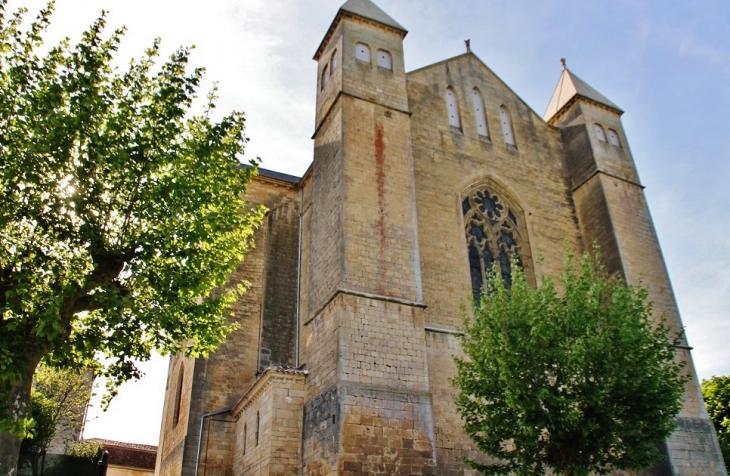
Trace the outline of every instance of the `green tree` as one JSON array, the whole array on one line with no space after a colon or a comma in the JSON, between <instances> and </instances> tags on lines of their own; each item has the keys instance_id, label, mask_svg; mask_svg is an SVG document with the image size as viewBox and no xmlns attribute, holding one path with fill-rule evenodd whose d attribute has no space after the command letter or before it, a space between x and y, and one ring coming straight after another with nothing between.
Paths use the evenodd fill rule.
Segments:
<instances>
[{"instance_id":1,"label":"green tree","mask_svg":"<svg viewBox=\"0 0 730 476\"><path fill-rule=\"evenodd\" d=\"M544 278L537 289L529 286L523 273L514 262L512 286L507 289L498 272L492 272L486 291L473 307L473 318L465 318L465 334L462 341L465 358L456 358L457 372L454 383L458 390L456 404L464 422L464 428L480 450L492 458L493 463L466 462L485 474L543 475L547 466L557 474L572 475L605 474L615 469L638 469L648 467L660 457L656 443L667 438L674 428L673 419L680 410L686 378L681 375L683 365L675 362L675 349L680 337L672 335L664 322L655 323L645 288L625 285L620 279L607 279L586 253L576 269L569 251L564 272L559 280L560 293L552 279Z\"/></svg>"},{"instance_id":2,"label":"green tree","mask_svg":"<svg viewBox=\"0 0 730 476\"><path fill-rule=\"evenodd\" d=\"M14 473L21 439L30 426L30 389L35 368L44 357L53 366L79 368L101 354L114 359L104 372L115 383L140 375L132 359L148 359L153 348L165 353L185 352L189 355L205 355L221 343L231 328L229 307L243 290L243 286L221 288L251 245L252 233L263 217L263 210L249 205L243 197L256 167L243 167L240 162L245 142L243 113L235 112L214 119L215 90L202 102L199 114L192 111L203 70L188 68L189 48L181 48L158 66L159 41L121 71L111 65L124 30L104 34L105 13L73 45L68 38L55 47L46 47L42 39L49 25L52 3L26 28L21 25L25 9L9 15L4 1L0 2L0 474Z\"/></svg>"},{"instance_id":3,"label":"green tree","mask_svg":"<svg viewBox=\"0 0 730 476\"><path fill-rule=\"evenodd\" d=\"M714 425L716 431L726 467L730 461L730 376L713 377L708 380L703 380L701 384L701 389L710 418Z\"/></svg>"},{"instance_id":4,"label":"green tree","mask_svg":"<svg viewBox=\"0 0 730 476\"><path fill-rule=\"evenodd\" d=\"M57 369L41 364L36 370L31 391L31 404L34 423L30 437L24 439L21 444L19 466L27 465L34 476L43 474L45 465L45 456L51 441L58 436L61 443L69 443L76 440L82 427L86 408L91 397L93 374L90 370L80 372L69 369Z\"/></svg>"}]
</instances>

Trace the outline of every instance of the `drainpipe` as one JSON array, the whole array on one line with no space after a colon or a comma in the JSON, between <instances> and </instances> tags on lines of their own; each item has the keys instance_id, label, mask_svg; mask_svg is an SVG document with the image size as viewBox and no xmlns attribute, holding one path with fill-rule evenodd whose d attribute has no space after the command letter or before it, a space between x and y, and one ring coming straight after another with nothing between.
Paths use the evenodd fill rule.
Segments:
<instances>
[{"instance_id":1,"label":"drainpipe","mask_svg":"<svg viewBox=\"0 0 730 476\"><path fill-rule=\"evenodd\" d=\"M231 408L233 407L209 413L202 415L200 422L197 451L195 466L195 476L198 476L200 459L202 443L202 438L204 423L205 419L209 417L229 412L233 409Z\"/></svg>"},{"instance_id":2,"label":"drainpipe","mask_svg":"<svg viewBox=\"0 0 730 476\"><path fill-rule=\"evenodd\" d=\"M300 366L299 357L299 350L300 346L299 342L300 338L299 336L300 332L300 293L301 271L302 238L302 221L303 199L303 185L300 189L299 225L298 226L298 246L297 279L296 302L296 318L295 357L295 367Z\"/></svg>"}]
</instances>

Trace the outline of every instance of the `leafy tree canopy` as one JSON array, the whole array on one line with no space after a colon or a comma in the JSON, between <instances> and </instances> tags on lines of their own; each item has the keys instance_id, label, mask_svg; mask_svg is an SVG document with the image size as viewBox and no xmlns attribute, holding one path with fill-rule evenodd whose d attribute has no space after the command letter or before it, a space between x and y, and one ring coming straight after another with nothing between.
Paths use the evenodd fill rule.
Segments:
<instances>
[{"instance_id":1,"label":"leafy tree canopy","mask_svg":"<svg viewBox=\"0 0 730 476\"><path fill-rule=\"evenodd\" d=\"M184 351L191 355L205 355L222 342L230 328L228 307L242 291L241 287L210 294L225 285L226 277L244 257L264 210L252 207L242 198L256 167L242 167L240 161L245 142L243 113L234 112L213 121L214 93L209 95L199 115L190 112L204 70L188 68L189 48L181 48L158 66L159 41L121 71L112 66L123 29L105 35L104 13L73 46L68 38L52 48L44 45L43 36L49 26L52 3L26 28L22 27L23 9L6 14L6 2L0 2L0 418L1 428L21 435L28 422L30 383L37 364L44 357L53 365L79 368L100 353L114 360L105 373L118 383L139 374L131 359L148 359L153 348L165 353Z\"/></svg>"},{"instance_id":2,"label":"leafy tree canopy","mask_svg":"<svg viewBox=\"0 0 730 476\"><path fill-rule=\"evenodd\" d=\"M730 376L713 377L707 380L703 380L701 384L701 389L710 418L714 425L717 434L723 457L727 466L730 461Z\"/></svg>"},{"instance_id":3,"label":"leafy tree canopy","mask_svg":"<svg viewBox=\"0 0 730 476\"><path fill-rule=\"evenodd\" d=\"M543 475L547 466L557 474L572 475L606 474L616 469L638 469L648 467L660 457L656 443L665 440L674 428L673 418L680 411L686 378L681 375L683 365L675 362L675 348L681 336L673 336L664 322L655 323L645 288L629 286L619 279L609 279L586 253L576 269L569 251L564 272L556 285L551 278L544 278L537 290L529 286L521 269L513 263L512 287L507 288L498 273L493 271L484 294L473 306L473 318L465 318L465 334L461 343L466 358L456 358L457 372L454 383L458 390L456 405L463 418L465 430L480 450L490 456L493 463L467 462L473 467L487 474Z\"/></svg>"},{"instance_id":4,"label":"leafy tree canopy","mask_svg":"<svg viewBox=\"0 0 730 476\"><path fill-rule=\"evenodd\" d=\"M58 436L58 442L72 444L77 438L82 427L86 408L92 395L93 374L90 370L79 372L74 369L57 369L41 364L36 370L31 391L31 404L34 423L29 436L22 441L20 454L19 465L25 464L30 468L33 475L43 474L46 453L52 441Z\"/></svg>"}]
</instances>

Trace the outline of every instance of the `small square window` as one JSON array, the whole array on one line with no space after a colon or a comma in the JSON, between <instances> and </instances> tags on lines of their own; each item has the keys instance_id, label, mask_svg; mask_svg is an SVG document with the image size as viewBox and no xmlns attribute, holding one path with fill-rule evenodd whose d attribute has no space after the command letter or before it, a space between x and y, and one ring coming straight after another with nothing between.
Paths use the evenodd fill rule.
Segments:
<instances>
[{"instance_id":1,"label":"small square window","mask_svg":"<svg viewBox=\"0 0 730 476\"><path fill-rule=\"evenodd\" d=\"M357 43L356 46L355 56L357 60L365 62L370 63L371 59L370 54L370 48L366 45L362 43Z\"/></svg>"},{"instance_id":2,"label":"small square window","mask_svg":"<svg viewBox=\"0 0 730 476\"><path fill-rule=\"evenodd\" d=\"M377 50L377 62L378 66L392 71L392 59L390 53L384 50Z\"/></svg>"},{"instance_id":3,"label":"small square window","mask_svg":"<svg viewBox=\"0 0 730 476\"><path fill-rule=\"evenodd\" d=\"M611 129L608 129L608 133L609 143L614 146L620 147L620 141L618 135L616 131Z\"/></svg>"},{"instance_id":4,"label":"small square window","mask_svg":"<svg viewBox=\"0 0 730 476\"><path fill-rule=\"evenodd\" d=\"M606 137L603 128L598 124L594 124L594 127L596 135L599 141L604 142L606 142Z\"/></svg>"}]
</instances>

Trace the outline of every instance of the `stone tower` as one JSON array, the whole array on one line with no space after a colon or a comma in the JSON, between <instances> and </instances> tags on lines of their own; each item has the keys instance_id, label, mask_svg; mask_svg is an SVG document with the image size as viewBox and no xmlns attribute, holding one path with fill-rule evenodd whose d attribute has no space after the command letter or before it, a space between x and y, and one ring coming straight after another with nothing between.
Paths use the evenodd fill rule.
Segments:
<instances>
[{"instance_id":1,"label":"stone tower","mask_svg":"<svg viewBox=\"0 0 730 476\"><path fill-rule=\"evenodd\" d=\"M269 208L265 223L255 234L256 247L230 277L231 283L250 281L249 291L233 306L238 327L209 359L171 358L157 466L159 476L422 474L471 474L462 458L484 458L463 430L450 379L455 373L454 355L460 355L461 306L481 287L488 269L495 265L509 279L511 256L519 259L531 284L562 272L565 242L578 252L599 243L608 269L634 284L641 277L657 310L679 331L681 322L661 252L621 120L621 109L565 68L544 118L536 113L472 51L405 73L403 52L406 29L369 0L348 0L338 11L316 52L317 80L313 162L302 178L262 169L248 189L249 200ZM677 431L663 447L667 459L641 474L664 475L726 475L714 432L701 399L687 342L676 349L691 376Z\"/></svg>"},{"instance_id":2,"label":"stone tower","mask_svg":"<svg viewBox=\"0 0 730 476\"><path fill-rule=\"evenodd\" d=\"M649 300L654 303L655 314L664 316L674 332L682 332L683 328L667 270L643 190L621 120L621 109L570 71L563 60L563 71L544 117L547 122L560 128L566 151L566 167L581 233L586 248L594 242L600 245L605 265L610 273L619 273L629 284L641 283L649 289ZM673 474L704 474L718 464L717 442L703 402L686 337L683 333L682 344L677 348L678 358L686 363L686 371L690 376L685 395L684 406L677 419L677 429L664 448L669 458L664 464L670 466Z\"/></svg>"},{"instance_id":3,"label":"stone tower","mask_svg":"<svg viewBox=\"0 0 730 476\"><path fill-rule=\"evenodd\" d=\"M342 471L371 472L378 467L395 474L400 463L424 469L433 465L433 427L427 372L420 263L418 246L410 123L402 43L406 30L368 0L350 0L342 6L314 56L320 66L312 175L304 187L303 244L303 263L309 263L303 274L301 359L315 378L307 380L304 419L303 465L306 471Z\"/></svg>"}]
</instances>

